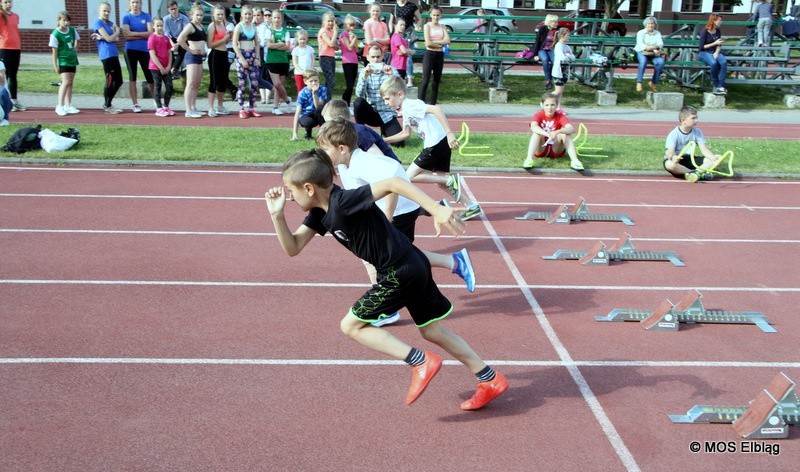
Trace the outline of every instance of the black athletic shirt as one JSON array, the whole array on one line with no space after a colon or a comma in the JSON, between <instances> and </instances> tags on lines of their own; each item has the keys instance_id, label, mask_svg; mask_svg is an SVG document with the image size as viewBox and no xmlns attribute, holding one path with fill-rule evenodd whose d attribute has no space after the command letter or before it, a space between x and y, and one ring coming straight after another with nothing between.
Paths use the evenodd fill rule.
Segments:
<instances>
[{"instance_id":1,"label":"black athletic shirt","mask_svg":"<svg viewBox=\"0 0 800 472\"><path fill-rule=\"evenodd\" d=\"M312 208L302 223L322 236L329 232L344 246L361 259L368 261L381 273L387 269L401 265L412 246L411 242L390 223L383 213L374 203L371 186L367 185L351 190L345 190L334 184L330 197L327 213L320 208Z\"/></svg>"}]
</instances>

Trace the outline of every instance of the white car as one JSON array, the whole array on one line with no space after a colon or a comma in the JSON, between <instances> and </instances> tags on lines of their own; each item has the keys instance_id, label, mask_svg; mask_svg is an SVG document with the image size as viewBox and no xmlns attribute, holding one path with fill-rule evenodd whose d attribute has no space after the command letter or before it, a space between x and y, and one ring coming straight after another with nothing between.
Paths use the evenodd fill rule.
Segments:
<instances>
[{"instance_id":1,"label":"white car","mask_svg":"<svg viewBox=\"0 0 800 472\"><path fill-rule=\"evenodd\" d=\"M462 18L448 17L451 15L446 15L440 20L440 24L444 25L449 32L463 32L467 33L476 30L479 26L477 23L477 13L480 7L464 8L455 15L467 15L468 17ZM511 19L503 19L495 18L495 32L506 33L512 33L517 31L516 21ZM512 16L508 9L502 8L483 8L485 15L490 16Z\"/></svg>"}]
</instances>

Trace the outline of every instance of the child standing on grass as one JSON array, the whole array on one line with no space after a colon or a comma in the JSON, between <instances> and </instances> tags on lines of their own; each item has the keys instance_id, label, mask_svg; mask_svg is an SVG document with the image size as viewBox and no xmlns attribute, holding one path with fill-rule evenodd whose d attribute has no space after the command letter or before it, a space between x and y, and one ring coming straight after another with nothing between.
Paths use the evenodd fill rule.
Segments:
<instances>
[{"instance_id":1,"label":"child standing on grass","mask_svg":"<svg viewBox=\"0 0 800 472\"><path fill-rule=\"evenodd\" d=\"M401 78L407 79L407 61L411 53L409 46L404 36L404 32L406 27L405 20L399 18L395 26L395 31L391 37L391 59L390 63L398 72Z\"/></svg>"},{"instance_id":2,"label":"child standing on grass","mask_svg":"<svg viewBox=\"0 0 800 472\"><path fill-rule=\"evenodd\" d=\"M58 93L58 104L54 111L60 116L65 116L69 114L76 114L81 111L72 106L73 83L78 63L78 59L76 51L80 37L78 33L70 24L71 19L67 11L61 11L57 18L58 26L50 35L49 45L52 49L53 68L61 77L61 82Z\"/></svg>"},{"instance_id":3,"label":"child standing on grass","mask_svg":"<svg viewBox=\"0 0 800 472\"><path fill-rule=\"evenodd\" d=\"M345 90L341 98L350 105L356 81L358 77L358 56L357 52L358 44L358 38L354 32L356 24L356 19L351 15L347 15L344 20L344 30L339 36L339 42L341 53L342 68L345 81Z\"/></svg>"},{"instance_id":4,"label":"child standing on grass","mask_svg":"<svg viewBox=\"0 0 800 472\"><path fill-rule=\"evenodd\" d=\"M461 220L468 220L479 216L482 212L480 205L470 201L462 191L462 184L458 173L450 174L451 150L459 146L455 135L450 129L446 116L440 107L435 105L428 105L421 100L408 98L406 94L406 82L398 76L391 76L384 81L380 87L380 94L390 110L400 110L403 121L403 129L400 133L384 138L389 144L407 140L411 135L412 129L422 137L424 148L407 170L408 176L412 182L436 183L443 190L453 197L456 203L463 204L467 209L460 214ZM447 204L446 200L442 203Z\"/></svg>"},{"instance_id":5,"label":"child standing on grass","mask_svg":"<svg viewBox=\"0 0 800 472\"><path fill-rule=\"evenodd\" d=\"M559 28L557 35L557 42L554 48L554 57L552 75L555 79L555 88L554 93L557 100L557 107L561 109L561 103L564 89L569 77L569 62L575 60L575 56L572 52L568 44L571 34L569 29L565 28Z\"/></svg>"},{"instance_id":6,"label":"child standing on grass","mask_svg":"<svg viewBox=\"0 0 800 472\"><path fill-rule=\"evenodd\" d=\"M711 180L714 175L706 170L714 168L718 164L720 156L713 153L707 145L706 140L701 130L697 127L698 111L690 106L683 106L679 112L679 126L669 133L666 139L666 150L663 165L665 169L676 178L682 178L693 183L699 180ZM680 154L686 147L689 142L694 142L700 149L702 156L696 158L700 166L696 168L690 154Z\"/></svg>"},{"instance_id":7,"label":"child standing on grass","mask_svg":"<svg viewBox=\"0 0 800 472\"><path fill-rule=\"evenodd\" d=\"M297 45L292 49L291 54L294 73L294 78L298 95L305 85L304 73L308 71L314 70L315 55L315 51L308 43L308 32L300 28L296 34Z\"/></svg>"},{"instance_id":8,"label":"child standing on grass","mask_svg":"<svg viewBox=\"0 0 800 472\"><path fill-rule=\"evenodd\" d=\"M2 112L2 116L0 116L0 127L5 126L9 126L9 117L14 105L6 85L6 68L4 62L0 59L0 112Z\"/></svg>"},{"instance_id":9,"label":"child standing on grass","mask_svg":"<svg viewBox=\"0 0 800 472\"><path fill-rule=\"evenodd\" d=\"M433 352L424 352L403 342L387 331L370 324L404 307L408 309L423 338L439 346L469 368L479 381L475 395L460 404L462 410L478 410L508 389L508 381L484 362L465 340L442 324L442 320L453 311L453 304L438 290L425 255L390 223L374 202L392 193L401 195L419 204L434 217L437 224L456 234L464 233L464 225L451 208L439 205L412 184L398 177L346 191L333 183L335 172L331 159L322 150L298 151L283 166L283 186L270 188L264 196L281 247L290 257L299 254L315 235L328 233L360 259L367 261L376 268L378 282L353 304L340 323L341 331L359 344L396 359L405 361L412 369L412 380L404 401L409 405L417 400L440 369L443 359ZM300 226L293 232L289 229L284 213L286 199L294 200L307 215Z\"/></svg>"},{"instance_id":10,"label":"child standing on grass","mask_svg":"<svg viewBox=\"0 0 800 472\"><path fill-rule=\"evenodd\" d=\"M292 140L298 140L297 130L299 126L305 127L305 139L311 139L313 128L323 123L322 112L325 104L330 98L326 87L320 85L318 73L313 69L305 72L303 76L305 85L298 94L296 105L296 110L293 121Z\"/></svg>"},{"instance_id":11,"label":"child standing on grass","mask_svg":"<svg viewBox=\"0 0 800 472\"><path fill-rule=\"evenodd\" d=\"M161 117L173 116L175 114L169 107L173 92L172 73L172 50L174 46L171 39L164 32L164 23L162 19L156 18L153 22L154 32L148 39L148 48L150 59L148 67L153 77L154 83L154 98L157 108L155 115ZM165 89L162 103L162 82Z\"/></svg>"},{"instance_id":12,"label":"child standing on grass","mask_svg":"<svg viewBox=\"0 0 800 472\"><path fill-rule=\"evenodd\" d=\"M584 166L578 158L572 135L576 132L564 112L558 109L558 97L553 93L546 93L542 96L541 105L541 110L534 114L530 126L532 132L526 158L523 164L523 168L532 168L534 164L534 158L549 157L554 158L563 157L565 152L570 156L570 166L573 170L580 171L584 170Z\"/></svg>"},{"instance_id":13,"label":"child standing on grass","mask_svg":"<svg viewBox=\"0 0 800 472\"><path fill-rule=\"evenodd\" d=\"M325 78L325 84L331 96L333 95L335 80L335 52L338 48L338 27L336 24L334 14L327 12L322 15L322 24L317 37L320 67Z\"/></svg>"}]
</instances>

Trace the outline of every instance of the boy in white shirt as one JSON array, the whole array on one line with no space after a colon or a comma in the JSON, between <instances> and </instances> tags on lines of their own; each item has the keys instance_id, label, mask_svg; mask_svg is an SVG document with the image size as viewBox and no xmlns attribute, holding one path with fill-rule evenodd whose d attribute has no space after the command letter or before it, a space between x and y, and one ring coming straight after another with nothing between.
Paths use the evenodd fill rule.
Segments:
<instances>
[{"instance_id":1,"label":"boy in white shirt","mask_svg":"<svg viewBox=\"0 0 800 472\"><path fill-rule=\"evenodd\" d=\"M458 147L457 138L450 128L443 110L438 105L428 105L421 100L406 98L406 82L396 75L386 79L380 87L380 94L390 109L399 111L403 120L403 132L385 138L386 143L394 143L406 140L410 137L413 129L422 138L424 148L407 170L408 178L415 183L435 183L451 194L456 203L463 204L467 209L459 215L463 221L478 217L482 212L480 205L469 200L461 191L462 186L459 174L450 172L451 150Z\"/></svg>"}]
</instances>

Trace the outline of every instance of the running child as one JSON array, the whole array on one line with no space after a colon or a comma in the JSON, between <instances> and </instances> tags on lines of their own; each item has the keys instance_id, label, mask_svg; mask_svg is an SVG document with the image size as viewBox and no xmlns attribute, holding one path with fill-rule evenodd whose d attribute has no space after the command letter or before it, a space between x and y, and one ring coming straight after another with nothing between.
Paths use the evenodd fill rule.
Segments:
<instances>
[{"instance_id":1,"label":"running child","mask_svg":"<svg viewBox=\"0 0 800 472\"><path fill-rule=\"evenodd\" d=\"M65 116L69 114L76 114L81 111L71 105L74 79L78 64L77 47L80 36L76 29L70 26L71 16L65 11L58 13L57 22L58 26L50 35L49 45L52 49L52 57L54 70L62 77L58 92L58 104L54 111L60 116Z\"/></svg>"},{"instance_id":2,"label":"running child","mask_svg":"<svg viewBox=\"0 0 800 472\"><path fill-rule=\"evenodd\" d=\"M333 183L335 172L330 158L321 149L297 152L283 166L283 186L269 188L264 197L281 247L290 257L299 254L316 234L324 235L329 232L335 239L361 259L371 263L377 270L378 282L353 304L339 324L344 334L364 346L398 360L403 360L412 367L412 380L405 399L409 405L418 399L441 367L442 357L432 352L424 352L404 342L385 330L369 324L404 307L408 309L423 338L439 346L471 370L479 382L475 394L460 405L463 410L478 410L508 389L508 380L484 362L465 340L445 327L442 320L453 311L453 304L438 290L425 256L389 222L374 203L393 192L413 200L434 216L436 223L455 234L463 233L464 225L451 208L439 205L412 184L398 177L350 190L344 190ZM295 200L302 210L308 213L300 226L293 232L289 229L284 213L286 199Z\"/></svg>"},{"instance_id":3,"label":"running child","mask_svg":"<svg viewBox=\"0 0 800 472\"><path fill-rule=\"evenodd\" d=\"M422 137L424 148L407 170L408 176L413 183L435 183L452 197L456 203L462 204L467 208L459 215L463 221L478 217L482 212L480 205L469 200L461 191L462 185L459 174L450 172L450 168L452 149L459 147L455 134L451 131L446 117L442 109L436 105L429 105L418 99L414 99L406 97L406 82L398 76L389 76L380 87L380 95L391 110L399 110L403 120L403 129L400 133L384 138L387 143L401 142L409 138L413 130Z\"/></svg>"},{"instance_id":4,"label":"running child","mask_svg":"<svg viewBox=\"0 0 800 472\"><path fill-rule=\"evenodd\" d=\"M546 93L542 96L541 105L541 110L534 114L530 126L532 132L526 158L523 164L523 168L532 168L534 164L534 158L548 157L553 158L563 157L566 151L570 159L570 166L573 170L580 171L584 170L584 166L578 158L576 148L572 137L575 131L565 113L558 108L558 97L553 93Z\"/></svg>"},{"instance_id":5,"label":"running child","mask_svg":"<svg viewBox=\"0 0 800 472\"><path fill-rule=\"evenodd\" d=\"M147 45L150 57L149 66L154 83L154 98L157 108L155 115L161 117L174 116L174 112L169 107L173 92L172 71L172 50L174 46L171 39L164 32L164 23L162 19L156 18L153 22L154 32L148 39ZM165 91L162 103L162 82L164 85Z\"/></svg>"},{"instance_id":6,"label":"running child","mask_svg":"<svg viewBox=\"0 0 800 472\"><path fill-rule=\"evenodd\" d=\"M389 145L385 141L373 128L359 123L353 123L355 127L358 137L357 147L363 151L367 152L371 152L389 157L400 163L400 160ZM340 118L351 121L352 117L349 110L348 104L344 100L334 99L329 102L323 107L322 116L325 122L331 121Z\"/></svg>"}]
</instances>

